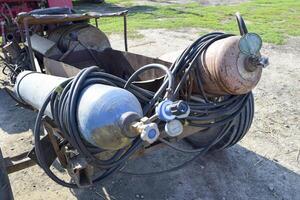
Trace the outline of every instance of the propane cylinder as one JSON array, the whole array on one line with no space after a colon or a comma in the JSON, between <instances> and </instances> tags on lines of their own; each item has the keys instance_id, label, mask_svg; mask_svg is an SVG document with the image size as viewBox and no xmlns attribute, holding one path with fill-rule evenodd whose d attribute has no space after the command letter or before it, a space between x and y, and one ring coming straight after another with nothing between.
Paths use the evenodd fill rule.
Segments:
<instances>
[{"instance_id":1,"label":"propane cylinder","mask_svg":"<svg viewBox=\"0 0 300 200\"><path fill-rule=\"evenodd\" d=\"M99 84L93 84L82 90L78 100L77 109L77 120L80 133L83 139L95 146L105 150L117 150L123 148L131 142L135 135L131 135L126 128L131 125L132 122L142 117L143 112L140 103L134 95L128 91L120 88ZM68 79L35 72L25 71L18 75L14 90L19 99L23 101L37 109L40 109L49 93L55 89L58 85ZM49 105L44 113L51 118L52 118L50 106Z\"/></svg>"},{"instance_id":2,"label":"propane cylinder","mask_svg":"<svg viewBox=\"0 0 300 200\"><path fill-rule=\"evenodd\" d=\"M207 50L203 55L199 56L203 64L200 68L203 82L203 87L206 92L211 95L225 95L229 94L234 95L239 95L244 94L249 92L256 86L259 81L261 77L262 69L261 67L249 67L250 63L248 62L249 56L245 55L240 51L239 46L240 36L232 36L227 38L219 40L210 45Z\"/></svg>"}]
</instances>

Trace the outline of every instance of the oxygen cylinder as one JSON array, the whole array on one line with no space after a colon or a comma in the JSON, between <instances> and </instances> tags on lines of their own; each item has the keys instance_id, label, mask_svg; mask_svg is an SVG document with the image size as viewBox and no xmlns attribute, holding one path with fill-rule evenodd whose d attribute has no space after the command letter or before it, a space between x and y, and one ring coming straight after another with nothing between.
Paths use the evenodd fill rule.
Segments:
<instances>
[{"instance_id":1,"label":"oxygen cylinder","mask_svg":"<svg viewBox=\"0 0 300 200\"><path fill-rule=\"evenodd\" d=\"M78 101L77 108L77 121L81 136L85 140L90 144L105 150L117 150L122 148L131 143L133 137L128 134L124 128L138 118L142 117L143 112L140 104L136 97L131 93L121 88L100 84L92 84L81 91ZM18 75L14 90L19 99L37 109L40 109L49 93L55 89L60 83L67 80L67 78L58 77L30 71L24 71ZM50 107L48 106L45 112L45 114L52 118ZM134 120L128 120L129 118Z\"/></svg>"}]
</instances>

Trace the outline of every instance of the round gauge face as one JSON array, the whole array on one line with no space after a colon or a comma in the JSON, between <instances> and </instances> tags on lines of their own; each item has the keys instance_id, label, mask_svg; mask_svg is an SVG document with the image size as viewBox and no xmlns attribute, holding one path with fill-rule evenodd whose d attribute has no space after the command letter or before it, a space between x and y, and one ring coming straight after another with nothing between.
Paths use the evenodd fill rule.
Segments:
<instances>
[{"instance_id":1,"label":"round gauge face","mask_svg":"<svg viewBox=\"0 0 300 200\"><path fill-rule=\"evenodd\" d=\"M180 135L182 133L183 129L183 127L180 121L176 120L173 120L169 122L166 125L166 131L168 134L169 135L174 137Z\"/></svg>"},{"instance_id":2,"label":"round gauge face","mask_svg":"<svg viewBox=\"0 0 300 200\"><path fill-rule=\"evenodd\" d=\"M239 42L239 47L240 51L246 55L250 56L258 54L262 46L262 40L260 36L254 33L248 33L242 37Z\"/></svg>"}]
</instances>

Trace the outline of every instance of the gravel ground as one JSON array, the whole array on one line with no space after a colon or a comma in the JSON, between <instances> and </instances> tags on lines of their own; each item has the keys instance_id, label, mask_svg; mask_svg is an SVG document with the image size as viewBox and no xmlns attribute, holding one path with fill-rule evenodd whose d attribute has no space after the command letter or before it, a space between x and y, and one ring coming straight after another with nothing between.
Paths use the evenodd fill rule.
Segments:
<instances>
[{"instance_id":1,"label":"gravel ground","mask_svg":"<svg viewBox=\"0 0 300 200\"><path fill-rule=\"evenodd\" d=\"M133 177L121 174L116 174L106 180L102 183L88 189L71 190L59 186L51 181L37 166L9 175L16 200L37 199L57 200L62 199L105 199L105 192L113 199L123 200L140 199L159 200L163 199L167 200L234 199L284 199L295 200L300 199L300 125L299 121L300 115L300 38L291 38L286 45L278 46L266 44L262 52L270 58L270 65L264 72L258 87L254 90L256 107L255 112L255 119L249 132L241 142L227 150L212 153L191 163L188 167L172 173L151 177ZM35 113L15 106L14 102L0 88L0 143L4 156L15 155L31 148L33 143L32 132L35 117ZM159 30L139 31L146 37L129 41L129 51L160 58L165 53L181 50L197 38L199 30L189 29L175 31ZM174 152L168 149L162 149L138 160L128 165L128 170L150 171L177 165L189 157ZM120 35L112 35L110 39L114 48L121 49L123 43ZM62 176L66 176L64 172Z\"/></svg>"}]
</instances>

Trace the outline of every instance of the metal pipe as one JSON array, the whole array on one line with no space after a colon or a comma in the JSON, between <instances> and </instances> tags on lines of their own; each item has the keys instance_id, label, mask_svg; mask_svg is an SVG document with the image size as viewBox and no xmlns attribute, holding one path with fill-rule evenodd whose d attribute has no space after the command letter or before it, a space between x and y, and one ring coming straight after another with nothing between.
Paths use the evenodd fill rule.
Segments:
<instances>
[{"instance_id":1,"label":"metal pipe","mask_svg":"<svg viewBox=\"0 0 300 200\"><path fill-rule=\"evenodd\" d=\"M3 21L0 22L1 26L1 30L2 40L2 45L5 45L6 43L6 39L5 32L4 28L5 30L4 24L5 26L5 22Z\"/></svg>"},{"instance_id":2,"label":"metal pipe","mask_svg":"<svg viewBox=\"0 0 300 200\"><path fill-rule=\"evenodd\" d=\"M127 16L125 13L123 17L124 19L124 37L125 49L126 53L128 51L128 47L127 34Z\"/></svg>"},{"instance_id":3,"label":"metal pipe","mask_svg":"<svg viewBox=\"0 0 300 200\"><path fill-rule=\"evenodd\" d=\"M27 17L24 21L25 35L27 42L28 46L27 50L28 48L27 52L28 52L32 68L31 66L31 69L34 71L36 71L36 68L34 60L34 56L33 54L31 41L30 37L28 24L27 19L28 19Z\"/></svg>"},{"instance_id":4,"label":"metal pipe","mask_svg":"<svg viewBox=\"0 0 300 200\"><path fill-rule=\"evenodd\" d=\"M95 23L97 28L99 28L98 23L98 18L95 18Z\"/></svg>"},{"instance_id":5,"label":"metal pipe","mask_svg":"<svg viewBox=\"0 0 300 200\"><path fill-rule=\"evenodd\" d=\"M0 150L0 199L3 200L14 200L13 195L10 184L9 179L7 174L5 161L2 154L1 147Z\"/></svg>"}]
</instances>

